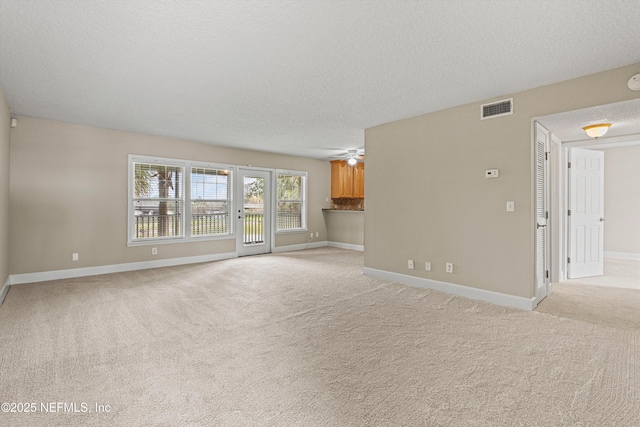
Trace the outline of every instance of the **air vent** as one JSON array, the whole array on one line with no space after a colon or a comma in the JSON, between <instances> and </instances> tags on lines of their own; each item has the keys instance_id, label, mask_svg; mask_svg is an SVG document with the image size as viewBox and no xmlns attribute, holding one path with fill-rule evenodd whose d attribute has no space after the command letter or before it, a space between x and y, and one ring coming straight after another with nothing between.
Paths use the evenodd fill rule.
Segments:
<instances>
[{"instance_id":1,"label":"air vent","mask_svg":"<svg viewBox=\"0 0 640 427\"><path fill-rule=\"evenodd\" d=\"M490 118L513 114L513 98L508 99L486 104L481 105L481 118L482 120Z\"/></svg>"}]
</instances>

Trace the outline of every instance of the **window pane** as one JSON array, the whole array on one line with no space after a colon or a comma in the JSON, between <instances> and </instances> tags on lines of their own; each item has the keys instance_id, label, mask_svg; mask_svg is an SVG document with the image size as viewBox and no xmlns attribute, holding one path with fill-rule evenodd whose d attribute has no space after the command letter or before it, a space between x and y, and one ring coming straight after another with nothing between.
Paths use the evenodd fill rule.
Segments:
<instances>
[{"instance_id":1,"label":"window pane","mask_svg":"<svg viewBox=\"0 0 640 427\"><path fill-rule=\"evenodd\" d=\"M162 198L177 199L181 198L182 186L182 167L153 164L134 163L135 180L134 193L134 197L138 199L147 198Z\"/></svg>"},{"instance_id":2,"label":"window pane","mask_svg":"<svg viewBox=\"0 0 640 427\"><path fill-rule=\"evenodd\" d=\"M200 168L191 168L191 199L218 200L225 200L229 199L229 171L224 170L220 170Z\"/></svg>"},{"instance_id":3,"label":"window pane","mask_svg":"<svg viewBox=\"0 0 640 427\"><path fill-rule=\"evenodd\" d=\"M278 202L277 211L277 230L283 230L302 228L302 202Z\"/></svg>"},{"instance_id":4,"label":"window pane","mask_svg":"<svg viewBox=\"0 0 640 427\"><path fill-rule=\"evenodd\" d=\"M221 235L230 234L230 220L227 201L213 202L195 201L191 203L192 209L192 215L191 234L194 236Z\"/></svg>"},{"instance_id":5,"label":"window pane","mask_svg":"<svg viewBox=\"0 0 640 427\"><path fill-rule=\"evenodd\" d=\"M302 176L296 175L278 175L278 200L301 200L302 182Z\"/></svg>"},{"instance_id":6,"label":"window pane","mask_svg":"<svg viewBox=\"0 0 640 427\"><path fill-rule=\"evenodd\" d=\"M134 239L146 239L168 237L179 237L183 236L181 211L182 207L182 202L178 201L166 201L134 200Z\"/></svg>"},{"instance_id":7,"label":"window pane","mask_svg":"<svg viewBox=\"0 0 640 427\"><path fill-rule=\"evenodd\" d=\"M305 228L304 207L304 181L305 175L301 174L287 173L278 173L277 196L277 230L293 230Z\"/></svg>"}]
</instances>

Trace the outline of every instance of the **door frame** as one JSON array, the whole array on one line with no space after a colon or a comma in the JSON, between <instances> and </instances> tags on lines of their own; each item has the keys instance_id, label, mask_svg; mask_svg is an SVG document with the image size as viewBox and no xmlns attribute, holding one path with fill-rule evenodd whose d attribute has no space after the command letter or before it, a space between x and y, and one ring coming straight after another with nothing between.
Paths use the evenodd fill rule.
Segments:
<instances>
[{"instance_id":1,"label":"door frame","mask_svg":"<svg viewBox=\"0 0 640 427\"><path fill-rule=\"evenodd\" d=\"M636 133L628 135L599 138L597 142L590 138L569 142L563 142L554 132L554 128L547 129L551 135L549 172L551 204L549 208L551 225L551 265L551 280L548 286L551 295L553 283L567 280L568 258L568 175L569 149L574 147L595 149L610 148L633 145L640 145L640 134ZM535 124L546 116L532 118L531 142L532 146L531 153L532 158L531 167L532 190L533 189L531 214L531 233L533 244L532 248L533 284L535 289L535 196ZM566 112L558 112L562 114Z\"/></svg>"},{"instance_id":2,"label":"door frame","mask_svg":"<svg viewBox=\"0 0 640 427\"><path fill-rule=\"evenodd\" d=\"M563 231L559 236L560 251L562 252L560 265L561 271L561 275L553 280L559 282L567 280L568 263L567 262L568 258L569 230L568 232L569 219L568 215L569 203L568 199L569 195L569 172L568 168L569 156L569 149L576 148L601 149L640 144L638 134L624 136L600 138L597 144L592 139L563 143L561 143L561 157L559 170L552 171L558 174L557 184L559 189L559 197L561 205L553 211L559 216L559 223L563 226Z\"/></svg>"},{"instance_id":3,"label":"door frame","mask_svg":"<svg viewBox=\"0 0 640 427\"><path fill-rule=\"evenodd\" d=\"M566 268L567 250L565 232L567 226L565 217L567 216L562 213L567 211L567 202L563 188L565 184L566 180L564 164L564 151L562 146L562 142L555 134L551 133L550 156L549 170L550 198L550 253L551 259L550 264L551 270L549 288L551 293L552 283L565 280L566 276Z\"/></svg>"},{"instance_id":4,"label":"door frame","mask_svg":"<svg viewBox=\"0 0 640 427\"><path fill-rule=\"evenodd\" d=\"M275 186L274 181L276 174L274 169L249 166L238 166L236 173L236 188L234 192L236 203L234 209L234 216L236 235L236 251L239 256L247 256L273 252L275 248L275 217L277 216L275 212ZM265 247L265 251L257 253L243 253L244 241L244 217L243 213L244 207L244 187L243 172L253 172L268 175L268 187L265 182L265 226L268 225L269 230L267 230L269 242ZM268 213L268 221L267 218L267 211Z\"/></svg>"}]
</instances>

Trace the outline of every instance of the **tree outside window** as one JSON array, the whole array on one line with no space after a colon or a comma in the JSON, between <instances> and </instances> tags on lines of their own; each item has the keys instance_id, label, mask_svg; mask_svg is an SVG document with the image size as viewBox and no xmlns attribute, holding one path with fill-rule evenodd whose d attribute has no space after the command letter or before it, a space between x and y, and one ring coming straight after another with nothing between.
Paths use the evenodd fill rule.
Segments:
<instances>
[{"instance_id":1,"label":"tree outside window","mask_svg":"<svg viewBox=\"0 0 640 427\"><path fill-rule=\"evenodd\" d=\"M134 239L173 237L183 237L182 221L184 204L182 199L183 175L183 168L178 166L141 163L134 163L134 173L135 177L134 188Z\"/></svg>"},{"instance_id":2,"label":"tree outside window","mask_svg":"<svg viewBox=\"0 0 640 427\"><path fill-rule=\"evenodd\" d=\"M306 228L305 195L305 185L306 173L283 172L279 172L277 182L277 230L297 230Z\"/></svg>"}]
</instances>

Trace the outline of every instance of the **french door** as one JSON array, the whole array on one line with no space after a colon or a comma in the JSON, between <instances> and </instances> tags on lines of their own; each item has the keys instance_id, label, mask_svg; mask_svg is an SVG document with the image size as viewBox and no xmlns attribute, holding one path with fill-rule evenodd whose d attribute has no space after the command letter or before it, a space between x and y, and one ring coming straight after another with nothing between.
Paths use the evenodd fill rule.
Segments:
<instances>
[{"instance_id":1,"label":"french door","mask_svg":"<svg viewBox=\"0 0 640 427\"><path fill-rule=\"evenodd\" d=\"M239 256L262 254L271 252L272 223L271 218L271 204L272 172L260 169L239 168L238 172L236 201L238 201L235 215L237 236L237 250Z\"/></svg>"}]
</instances>

